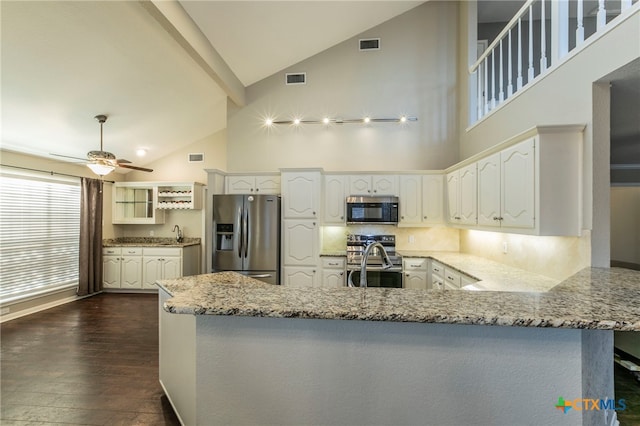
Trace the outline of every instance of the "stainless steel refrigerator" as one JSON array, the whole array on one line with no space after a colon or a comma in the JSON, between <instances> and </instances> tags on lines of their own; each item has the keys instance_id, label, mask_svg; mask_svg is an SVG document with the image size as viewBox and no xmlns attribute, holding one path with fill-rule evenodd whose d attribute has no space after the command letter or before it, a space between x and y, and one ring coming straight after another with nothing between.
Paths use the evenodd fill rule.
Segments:
<instances>
[{"instance_id":1,"label":"stainless steel refrigerator","mask_svg":"<svg viewBox=\"0 0 640 426\"><path fill-rule=\"evenodd\" d=\"M280 197L276 195L213 195L213 202L213 272L228 271L235 271L272 284L280 284L280 214L281 210Z\"/></svg>"}]
</instances>

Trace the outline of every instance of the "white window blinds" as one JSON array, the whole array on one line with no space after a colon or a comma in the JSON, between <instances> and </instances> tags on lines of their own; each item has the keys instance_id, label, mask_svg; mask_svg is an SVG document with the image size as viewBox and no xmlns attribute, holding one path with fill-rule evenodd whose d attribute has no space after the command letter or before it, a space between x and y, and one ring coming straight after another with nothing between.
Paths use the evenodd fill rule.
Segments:
<instances>
[{"instance_id":1,"label":"white window blinds","mask_svg":"<svg viewBox=\"0 0 640 426\"><path fill-rule=\"evenodd\" d=\"M77 285L78 279L80 212L80 183L77 178L72 181L3 173L0 177L0 301L5 302L41 293L50 290Z\"/></svg>"}]
</instances>

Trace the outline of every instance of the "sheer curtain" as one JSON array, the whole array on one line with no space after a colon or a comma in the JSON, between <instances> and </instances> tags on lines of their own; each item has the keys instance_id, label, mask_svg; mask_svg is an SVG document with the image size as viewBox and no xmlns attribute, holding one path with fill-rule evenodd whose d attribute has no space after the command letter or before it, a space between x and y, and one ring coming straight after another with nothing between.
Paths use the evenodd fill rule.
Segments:
<instances>
[{"instance_id":1,"label":"sheer curtain","mask_svg":"<svg viewBox=\"0 0 640 426\"><path fill-rule=\"evenodd\" d=\"M97 179L81 178L80 234L79 277L79 284L77 294L81 296L89 295L98 292L102 290L102 227L103 205L103 182Z\"/></svg>"}]
</instances>

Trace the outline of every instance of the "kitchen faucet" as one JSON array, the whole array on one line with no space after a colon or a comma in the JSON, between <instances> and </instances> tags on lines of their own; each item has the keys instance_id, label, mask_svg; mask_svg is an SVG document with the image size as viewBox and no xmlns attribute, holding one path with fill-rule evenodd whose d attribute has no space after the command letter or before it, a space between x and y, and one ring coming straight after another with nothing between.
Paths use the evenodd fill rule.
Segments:
<instances>
[{"instance_id":1,"label":"kitchen faucet","mask_svg":"<svg viewBox=\"0 0 640 426\"><path fill-rule=\"evenodd\" d=\"M176 240L179 243L183 242L183 235L178 225L174 225L173 232L176 232L177 229Z\"/></svg>"},{"instance_id":2,"label":"kitchen faucet","mask_svg":"<svg viewBox=\"0 0 640 426\"><path fill-rule=\"evenodd\" d=\"M381 252L382 258L382 269L385 270L391 268L393 264L386 251L383 245L379 242L372 242L366 247L362 256L361 266L360 271L360 280L359 287L367 287L367 270L366 272L367 261L371 251L376 247ZM348 287L355 287L354 282L353 284L352 276L355 271L356 270L352 270L348 276Z\"/></svg>"}]
</instances>

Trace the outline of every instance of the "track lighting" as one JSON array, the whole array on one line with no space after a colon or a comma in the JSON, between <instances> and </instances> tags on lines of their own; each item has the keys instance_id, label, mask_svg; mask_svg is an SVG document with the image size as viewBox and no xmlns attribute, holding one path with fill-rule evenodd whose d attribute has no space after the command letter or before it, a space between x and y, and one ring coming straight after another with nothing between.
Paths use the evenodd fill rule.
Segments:
<instances>
[{"instance_id":1,"label":"track lighting","mask_svg":"<svg viewBox=\"0 0 640 426\"><path fill-rule=\"evenodd\" d=\"M292 120L275 120L271 118L264 119L264 125L268 127L275 125L291 125L298 126L302 124L319 124L328 125L333 123L338 124L359 124L382 123L405 123L409 121L418 121L417 117L409 117L404 115L396 118L373 118L366 116L359 119L351 119L333 118L325 117L321 120L317 120L313 119L309 120L304 120L300 118L296 118Z\"/></svg>"}]
</instances>

